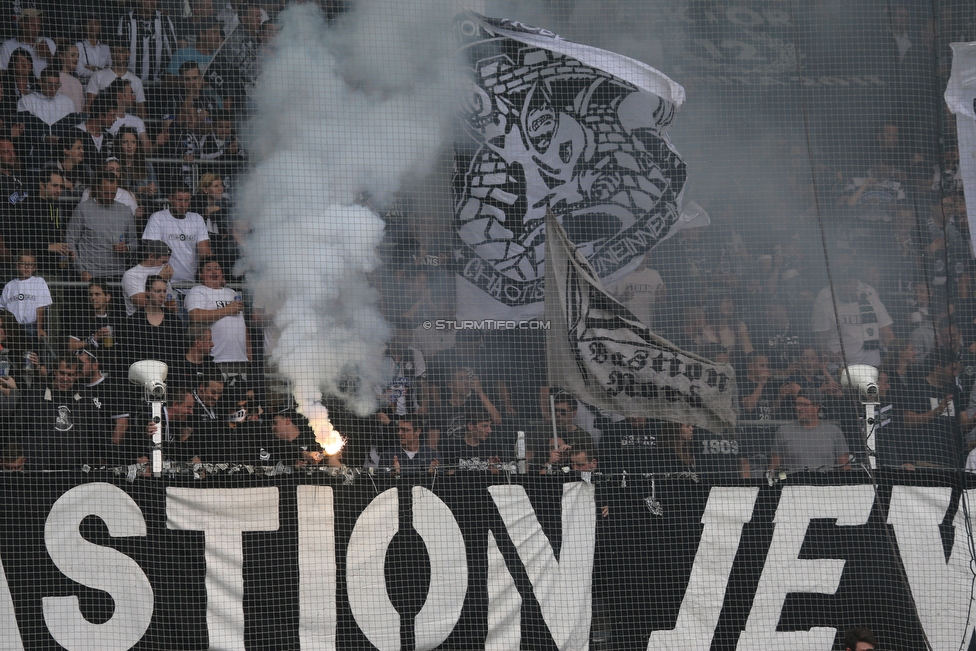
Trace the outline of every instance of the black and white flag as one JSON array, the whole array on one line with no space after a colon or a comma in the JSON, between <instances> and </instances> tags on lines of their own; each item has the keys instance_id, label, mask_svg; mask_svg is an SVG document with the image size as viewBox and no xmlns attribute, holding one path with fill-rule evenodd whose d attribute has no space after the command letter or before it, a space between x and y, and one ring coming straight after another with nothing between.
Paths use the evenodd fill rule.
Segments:
<instances>
[{"instance_id":1,"label":"black and white flag","mask_svg":"<svg viewBox=\"0 0 976 651\"><path fill-rule=\"evenodd\" d=\"M654 334L632 313L605 291L581 251L575 245L551 211L547 218L545 315L549 325L547 336L547 356L550 384L567 390L587 404L629 416L642 416L692 424L715 431L721 431L733 425L736 419L733 403L735 392L734 370L730 364L716 364L702 357L684 352L665 339Z\"/></svg>"},{"instance_id":2,"label":"black and white flag","mask_svg":"<svg viewBox=\"0 0 976 651\"><path fill-rule=\"evenodd\" d=\"M458 244L455 251L459 319L533 319L543 313L546 211L553 211L601 279L616 279L634 268L644 254L682 226L681 195L686 176L686 166L669 141L666 130L684 99L684 88L650 66L615 53L567 41L546 30L469 13L457 22L462 52L471 69L473 82L461 118L463 135L455 141L454 216Z\"/></svg>"},{"instance_id":3,"label":"black and white flag","mask_svg":"<svg viewBox=\"0 0 976 651\"><path fill-rule=\"evenodd\" d=\"M976 251L976 228L973 228L973 219L976 219L976 42L970 43L952 43L953 58L951 75L945 91L945 100L950 111L956 115L957 136L959 155L959 175L962 179L967 211L969 216L972 251Z\"/></svg>"}]
</instances>

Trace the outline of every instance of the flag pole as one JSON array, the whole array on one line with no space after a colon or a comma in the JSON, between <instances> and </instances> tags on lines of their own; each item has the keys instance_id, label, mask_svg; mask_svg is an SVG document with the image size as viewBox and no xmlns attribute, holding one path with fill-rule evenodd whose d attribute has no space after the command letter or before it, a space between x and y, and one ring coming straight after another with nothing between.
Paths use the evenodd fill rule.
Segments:
<instances>
[{"instance_id":1,"label":"flag pole","mask_svg":"<svg viewBox=\"0 0 976 651\"><path fill-rule=\"evenodd\" d=\"M552 387L550 387L549 396L548 394L553 435L553 449L558 448L557 438L558 440L558 430L555 416L554 399L552 391Z\"/></svg>"},{"instance_id":2,"label":"flag pole","mask_svg":"<svg viewBox=\"0 0 976 651\"><path fill-rule=\"evenodd\" d=\"M215 61L225 45L229 42L229 40L236 32L241 23L239 21L223 40L216 50L214 52L210 60L201 71L201 76L204 76Z\"/></svg>"},{"instance_id":3,"label":"flag pole","mask_svg":"<svg viewBox=\"0 0 976 651\"><path fill-rule=\"evenodd\" d=\"M548 332L546 338L546 354L547 374L550 382L549 387L548 398L550 413L550 419L552 427L552 443L553 449L558 448L558 431L555 414L552 380L553 376L552 357L549 350L550 344ZM546 248L545 261L544 291L547 298L556 287L553 276L554 272L552 268L549 253L549 225L557 220L549 207L547 207L546 216L546 236L543 242Z\"/></svg>"}]
</instances>

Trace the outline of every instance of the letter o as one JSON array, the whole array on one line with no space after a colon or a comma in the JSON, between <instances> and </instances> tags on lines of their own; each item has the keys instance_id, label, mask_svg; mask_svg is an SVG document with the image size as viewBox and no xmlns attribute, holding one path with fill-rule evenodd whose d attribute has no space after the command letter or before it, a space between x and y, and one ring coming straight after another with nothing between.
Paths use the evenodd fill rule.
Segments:
<instances>
[{"instance_id":1,"label":"letter o","mask_svg":"<svg viewBox=\"0 0 976 651\"><path fill-rule=\"evenodd\" d=\"M450 635L459 620L466 594L468 580L466 551L462 533L449 507L431 491L416 485L413 489L413 525L427 547L431 568L430 586L426 601L417 616L415 622L416 650L423 651L436 648Z\"/></svg>"},{"instance_id":2,"label":"letter o","mask_svg":"<svg viewBox=\"0 0 976 651\"><path fill-rule=\"evenodd\" d=\"M359 516L350 537L346 559L347 571L347 592L351 611L358 625L370 642L381 651L398 651L400 647L400 617L389 597L386 587L384 572L385 557L390 544L398 529L398 511L397 488L392 488L375 497Z\"/></svg>"},{"instance_id":3,"label":"letter o","mask_svg":"<svg viewBox=\"0 0 976 651\"><path fill-rule=\"evenodd\" d=\"M378 495L363 511L353 528L347 553L347 592L352 613L357 623L369 641L381 651L397 651L401 648L399 614L393 606L386 588L384 566L387 550L398 529L398 489L392 488ZM438 647L451 633L459 620L467 589L467 560L463 536L450 508L427 488L413 487L413 526L427 547L431 568L431 581L426 601L415 619L416 650L421 651Z\"/></svg>"}]
</instances>

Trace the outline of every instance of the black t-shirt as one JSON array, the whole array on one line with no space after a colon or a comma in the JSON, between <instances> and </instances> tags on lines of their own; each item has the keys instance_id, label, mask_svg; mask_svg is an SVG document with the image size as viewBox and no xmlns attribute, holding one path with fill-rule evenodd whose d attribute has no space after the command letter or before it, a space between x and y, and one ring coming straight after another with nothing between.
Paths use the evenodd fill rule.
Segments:
<instances>
[{"instance_id":1,"label":"black t-shirt","mask_svg":"<svg viewBox=\"0 0 976 651\"><path fill-rule=\"evenodd\" d=\"M92 433L93 418L89 406L77 386L69 392L63 392L43 387L30 391L25 395L21 405L19 430L24 438L23 442L26 458L26 468L32 470L58 470L78 468L85 464L92 464L98 461Z\"/></svg>"},{"instance_id":2,"label":"black t-shirt","mask_svg":"<svg viewBox=\"0 0 976 651\"><path fill-rule=\"evenodd\" d=\"M158 360L173 365L183 357L185 345L183 326L175 315L166 313L159 326L154 326L149 323L144 310L139 310L125 321L125 332L124 363L129 364L141 360Z\"/></svg>"},{"instance_id":3,"label":"black t-shirt","mask_svg":"<svg viewBox=\"0 0 976 651\"><path fill-rule=\"evenodd\" d=\"M222 198L218 202L219 210L212 212L207 212L208 203L205 195L197 193L191 199L190 211L201 215L208 227L212 255L220 261L223 269L229 274L237 259L237 244L232 236L231 227L232 218L231 213L232 207L230 202Z\"/></svg>"},{"instance_id":4,"label":"black t-shirt","mask_svg":"<svg viewBox=\"0 0 976 651\"><path fill-rule=\"evenodd\" d=\"M66 242L66 227L72 213L58 202L44 200L38 197L29 197L15 206L4 228L5 246L12 252L26 249L34 251L37 262L37 273L48 279L54 274L70 271L70 262L65 256L47 251L50 244Z\"/></svg>"},{"instance_id":5,"label":"black t-shirt","mask_svg":"<svg viewBox=\"0 0 976 651\"><path fill-rule=\"evenodd\" d=\"M695 465L686 465L677 452L668 447L661 445L657 449L654 461L654 472L661 473L671 473L694 472L697 470Z\"/></svg>"},{"instance_id":6,"label":"black t-shirt","mask_svg":"<svg viewBox=\"0 0 976 651\"><path fill-rule=\"evenodd\" d=\"M754 326L751 338L756 348L768 357L770 368L777 372L784 370L795 361L800 352L801 338L794 328L779 329L762 322Z\"/></svg>"},{"instance_id":7,"label":"black t-shirt","mask_svg":"<svg viewBox=\"0 0 976 651\"><path fill-rule=\"evenodd\" d=\"M961 467L963 462L962 439L958 420L958 410L966 408L957 387L934 387L923 377L915 377L906 389L899 390L895 395L895 404L900 423L900 428L904 435L904 445L903 456L906 462L956 468ZM951 397L946 409L927 422L913 425L907 424L904 419L907 412L919 414L935 410L946 395Z\"/></svg>"},{"instance_id":8,"label":"black t-shirt","mask_svg":"<svg viewBox=\"0 0 976 651\"><path fill-rule=\"evenodd\" d=\"M652 472L657 442L657 429L651 423L639 428L633 427L626 420L603 427L597 457L602 471L610 473L626 472L636 474Z\"/></svg>"},{"instance_id":9,"label":"black t-shirt","mask_svg":"<svg viewBox=\"0 0 976 651\"><path fill-rule=\"evenodd\" d=\"M257 464L260 459L259 451L263 437L263 433L267 431L268 424L261 420L233 422L224 419L207 422L195 417L193 437L198 441L200 459L206 463L236 463Z\"/></svg>"},{"instance_id":10,"label":"black t-shirt","mask_svg":"<svg viewBox=\"0 0 976 651\"><path fill-rule=\"evenodd\" d=\"M101 170L104 166L106 159L114 155L115 136L107 131L105 131L101 134L102 140L100 149L96 148L95 140L90 133L79 129L80 133L72 132L68 139L80 138L84 141L85 151L83 162L86 166L93 170Z\"/></svg>"},{"instance_id":11,"label":"black t-shirt","mask_svg":"<svg viewBox=\"0 0 976 651\"><path fill-rule=\"evenodd\" d=\"M775 418L773 411L776 398L776 394L774 388L775 382L771 380L767 381L753 410L748 412L744 405L745 399L750 397L759 384L746 378L740 381L739 388L740 404L741 408L739 420L746 421L769 420Z\"/></svg>"},{"instance_id":12,"label":"black t-shirt","mask_svg":"<svg viewBox=\"0 0 976 651\"><path fill-rule=\"evenodd\" d=\"M124 361L120 356L120 352L123 348L125 336L125 318L120 311L114 308L114 304L110 303L105 316L98 317L89 306L85 306L67 315L69 323L67 329L68 338L85 342L84 348L90 351L97 357L101 369L115 375L122 374L126 369L120 368ZM112 328L112 338L96 341L97 345L92 345L89 340L100 329L107 326Z\"/></svg>"},{"instance_id":13,"label":"black t-shirt","mask_svg":"<svg viewBox=\"0 0 976 651\"><path fill-rule=\"evenodd\" d=\"M113 345L120 343L119 339L125 324L125 317L111 305L104 316L97 316L90 307L78 310L71 314L67 330L68 337L87 342L88 338L94 335L97 330L105 326L112 326L114 338ZM96 348L92 348L93 351L98 351L105 347L101 344Z\"/></svg>"},{"instance_id":14,"label":"black t-shirt","mask_svg":"<svg viewBox=\"0 0 976 651\"><path fill-rule=\"evenodd\" d=\"M466 422L468 414L471 410L482 406L479 397L473 393L468 395L465 401L460 405L453 405L446 401L441 405L432 409L428 421L428 429L437 429L440 433L440 440L443 441L448 438L464 437L466 430Z\"/></svg>"},{"instance_id":15,"label":"black t-shirt","mask_svg":"<svg viewBox=\"0 0 976 651\"><path fill-rule=\"evenodd\" d=\"M803 389L813 389L818 390L829 380L821 374L816 374L809 376L799 373L788 376L786 383L795 383Z\"/></svg>"},{"instance_id":16,"label":"black t-shirt","mask_svg":"<svg viewBox=\"0 0 976 651\"><path fill-rule=\"evenodd\" d=\"M200 455L202 460L215 463L224 462L241 462L245 455L241 447L245 439L254 437L254 433L259 427L260 421L237 421L236 417L240 412L240 408L226 391L214 407L207 406L200 398L195 388L193 392L195 403L194 414L192 418L195 438L200 442Z\"/></svg>"},{"instance_id":17,"label":"black t-shirt","mask_svg":"<svg viewBox=\"0 0 976 651\"><path fill-rule=\"evenodd\" d=\"M693 437L691 451L695 460L695 467L697 472L716 477L739 477L741 473L740 444L732 435L718 434L709 431L696 428Z\"/></svg>"},{"instance_id":18,"label":"black t-shirt","mask_svg":"<svg viewBox=\"0 0 976 651\"><path fill-rule=\"evenodd\" d=\"M293 441L285 441L274 436L266 425L252 437L245 437L246 444L245 463L264 466L276 466L279 462L289 467L303 458L303 452L322 452L322 448L317 442L311 432L303 432Z\"/></svg>"},{"instance_id":19,"label":"black t-shirt","mask_svg":"<svg viewBox=\"0 0 976 651\"><path fill-rule=\"evenodd\" d=\"M197 387L201 381L207 378L218 378L222 377L220 369L212 359L208 358L199 364L190 363L184 356L171 364L166 381L174 386L190 388Z\"/></svg>"},{"instance_id":20,"label":"black t-shirt","mask_svg":"<svg viewBox=\"0 0 976 651\"><path fill-rule=\"evenodd\" d=\"M468 470L487 470L487 464L492 457L497 457L504 461L510 460L513 454L502 451L492 435L476 447L469 446L463 438L451 438L445 441L442 437L438 450L441 460L449 469Z\"/></svg>"},{"instance_id":21,"label":"black t-shirt","mask_svg":"<svg viewBox=\"0 0 976 651\"><path fill-rule=\"evenodd\" d=\"M132 462L130 447L124 442L115 445L111 439L119 419L129 419L132 393L128 383L123 384L120 379L113 377L106 377L93 386L81 386L78 391L86 404L91 421L91 429L93 437L93 450L101 462L112 466L121 465ZM131 422L126 434L126 440L140 436L142 432L137 432L132 428L135 424Z\"/></svg>"}]
</instances>

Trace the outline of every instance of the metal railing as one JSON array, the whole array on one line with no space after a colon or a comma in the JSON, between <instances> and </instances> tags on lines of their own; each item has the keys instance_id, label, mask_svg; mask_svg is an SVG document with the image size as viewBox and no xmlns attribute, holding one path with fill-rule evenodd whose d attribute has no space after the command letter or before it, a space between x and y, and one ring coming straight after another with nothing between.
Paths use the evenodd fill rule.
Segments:
<instances>
[{"instance_id":1,"label":"metal railing","mask_svg":"<svg viewBox=\"0 0 976 651\"><path fill-rule=\"evenodd\" d=\"M174 178L185 176L184 168L188 167L192 186L187 188L191 193L195 193L200 180L205 173L218 173L224 176L239 174L246 169L247 163L242 161L231 161L204 159L196 159L189 161L178 158L147 157L146 161L156 165L165 166L164 171L161 175L160 169L155 170L157 177ZM77 204L82 199L80 195L62 195L58 201L68 204ZM167 203L166 197L161 192L148 199L153 203L161 206Z\"/></svg>"}]
</instances>

